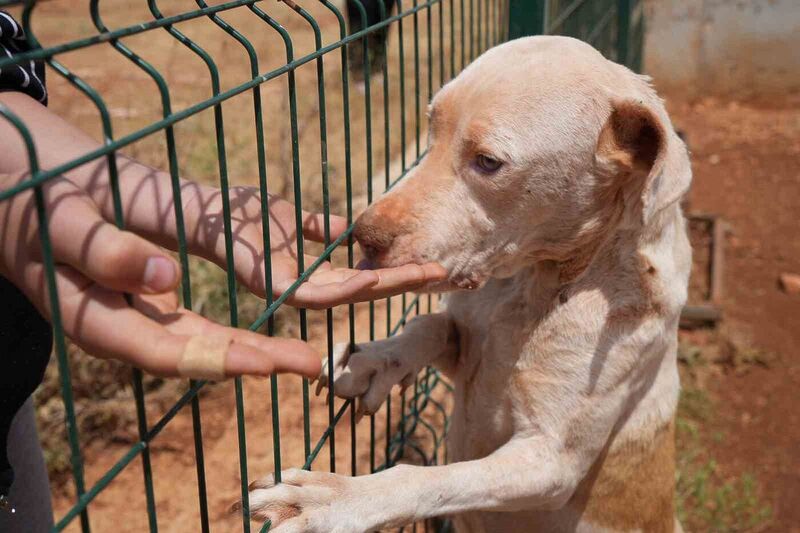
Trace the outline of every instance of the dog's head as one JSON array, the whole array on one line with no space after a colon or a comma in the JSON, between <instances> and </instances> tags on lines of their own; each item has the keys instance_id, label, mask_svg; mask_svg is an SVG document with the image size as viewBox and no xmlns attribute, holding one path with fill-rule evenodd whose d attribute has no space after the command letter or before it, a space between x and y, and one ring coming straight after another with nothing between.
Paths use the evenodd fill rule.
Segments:
<instances>
[{"instance_id":1,"label":"dog's head","mask_svg":"<svg viewBox=\"0 0 800 533\"><path fill-rule=\"evenodd\" d=\"M659 212L676 203L688 187L691 174L685 146L673 130L662 103L644 78L606 59L589 45L566 37L532 37L512 41L488 51L438 93L430 106L429 148L425 156L400 185L367 209L357 221L355 234L369 262L376 266L437 261L449 271L451 284L461 288L476 288L491 277L505 277L536 261L547 260L576 264L614 229L642 230L657 222Z\"/></svg>"}]
</instances>

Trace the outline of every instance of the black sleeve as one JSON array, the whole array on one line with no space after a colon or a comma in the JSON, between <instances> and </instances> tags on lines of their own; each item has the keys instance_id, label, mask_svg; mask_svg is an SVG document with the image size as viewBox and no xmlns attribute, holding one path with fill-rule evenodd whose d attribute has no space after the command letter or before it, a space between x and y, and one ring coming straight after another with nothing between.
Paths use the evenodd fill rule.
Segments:
<instances>
[{"instance_id":1,"label":"black sleeve","mask_svg":"<svg viewBox=\"0 0 800 533\"><path fill-rule=\"evenodd\" d=\"M45 73L43 61L38 61L29 60L17 65L8 65L0 70L0 92L7 91L16 91L23 92L47 106L47 93L45 83ZM0 58L12 57L16 54L27 51L31 49L21 25L5 12L0 10Z\"/></svg>"},{"instance_id":2,"label":"black sleeve","mask_svg":"<svg viewBox=\"0 0 800 533\"><path fill-rule=\"evenodd\" d=\"M0 277L0 497L7 496L14 478L14 473L7 455L7 440L12 420L19 409L41 382L50 357L52 342L52 328L18 289L5 278ZM27 61L19 65L8 65L0 70L0 91L17 91L25 93L43 104L47 105L47 94L45 86L44 64L39 61ZM21 26L6 12L0 10L0 58L10 57L30 49Z\"/></svg>"}]
</instances>

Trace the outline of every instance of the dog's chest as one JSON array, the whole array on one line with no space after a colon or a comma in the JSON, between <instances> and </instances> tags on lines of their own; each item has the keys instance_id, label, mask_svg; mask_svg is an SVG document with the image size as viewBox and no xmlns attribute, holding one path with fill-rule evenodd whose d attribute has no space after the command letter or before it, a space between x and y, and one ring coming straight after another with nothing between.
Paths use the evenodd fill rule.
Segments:
<instances>
[{"instance_id":1,"label":"dog's chest","mask_svg":"<svg viewBox=\"0 0 800 533\"><path fill-rule=\"evenodd\" d=\"M522 294L519 285L508 281L497 281L478 292L454 294L447 303L447 310L456 324L459 334L459 357L453 377L455 387L455 407L453 416L454 448L459 460L478 458L489 454L506 441L519 426L519 407L531 404L533 391L520 385L520 375L539 363L537 359L540 355L529 351L530 341L543 333L542 318L547 312L548 298L533 299Z\"/></svg>"}]
</instances>

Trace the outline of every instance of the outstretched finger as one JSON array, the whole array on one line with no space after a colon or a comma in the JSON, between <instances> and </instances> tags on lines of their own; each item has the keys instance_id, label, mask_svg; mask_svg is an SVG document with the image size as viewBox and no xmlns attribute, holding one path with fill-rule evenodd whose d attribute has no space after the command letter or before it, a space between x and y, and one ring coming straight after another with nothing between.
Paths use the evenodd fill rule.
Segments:
<instances>
[{"instance_id":1,"label":"outstretched finger","mask_svg":"<svg viewBox=\"0 0 800 533\"><path fill-rule=\"evenodd\" d=\"M313 379L317 378L321 369L321 359L318 353L302 340L273 337L268 337L243 330L238 330L234 337L235 345L242 348L230 352L227 362L227 369L230 375L258 375L265 376L275 373L284 373L288 372L301 375Z\"/></svg>"},{"instance_id":2,"label":"outstretched finger","mask_svg":"<svg viewBox=\"0 0 800 533\"><path fill-rule=\"evenodd\" d=\"M94 356L122 360L157 376L218 380L246 374L265 376L275 372L295 372L314 378L320 370L320 358L313 349L301 341L263 337L251 332L220 326L190 311L172 310L169 302L141 297L134 301L135 307L130 306L122 294L98 285L70 267L60 266L56 272L62 319L65 332L80 346ZM26 269L25 278L28 296L35 300L46 314L50 315L44 280L44 267L33 263Z\"/></svg>"},{"instance_id":3,"label":"outstretched finger","mask_svg":"<svg viewBox=\"0 0 800 533\"><path fill-rule=\"evenodd\" d=\"M195 338L199 336L228 339L230 343L225 364L225 376L254 375L266 376L275 373L291 372L313 378L317 377L320 371L321 358L308 344L299 340L269 337L244 329L226 327L215 323L191 311L183 309L170 310L163 303L157 312L149 315L157 322L165 326L167 330L175 334ZM164 300L161 296L148 296L137 299L136 307L151 304L157 299Z\"/></svg>"},{"instance_id":4,"label":"outstretched finger","mask_svg":"<svg viewBox=\"0 0 800 533\"><path fill-rule=\"evenodd\" d=\"M340 304L353 302L352 295L361 293L379 282L378 274L369 271L357 272L352 272L348 277L342 278L333 270L320 273L325 276L317 279L325 279L329 276L336 280L321 284L317 281L308 281L300 285L286 301L294 307L317 309L323 309L335 306ZM285 280L281 289L282 293L296 280Z\"/></svg>"},{"instance_id":5,"label":"outstretched finger","mask_svg":"<svg viewBox=\"0 0 800 533\"><path fill-rule=\"evenodd\" d=\"M389 268L385 268L374 270L380 277L380 282L372 289L379 290L394 290L415 285L424 285L430 283L439 282L448 278L448 272L442 266L437 263L427 263L422 265L412 264L408 264L396 267Z\"/></svg>"},{"instance_id":6,"label":"outstretched finger","mask_svg":"<svg viewBox=\"0 0 800 533\"><path fill-rule=\"evenodd\" d=\"M303 233L304 237L312 241L321 242L325 242L325 215L321 213L311 213L303 211L302 217L303 221ZM330 238L332 241L339 237L346 230L348 226L346 218L335 215L329 215L330 233Z\"/></svg>"},{"instance_id":7,"label":"outstretched finger","mask_svg":"<svg viewBox=\"0 0 800 533\"><path fill-rule=\"evenodd\" d=\"M429 263L421 265L411 264L390 268L379 269L371 271L378 275L379 282L358 293L352 295L355 301L362 301L378 299L403 293L403 292L421 290L430 285L434 285L447 279L448 273L443 267L436 263Z\"/></svg>"},{"instance_id":8,"label":"outstretched finger","mask_svg":"<svg viewBox=\"0 0 800 533\"><path fill-rule=\"evenodd\" d=\"M429 263L421 265L411 264L391 268L361 271L350 269L334 269L312 275L308 281L298 287L288 301L292 306L320 309L342 304L354 303L378 299L410 291L419 290L447 279L447 271L437 263ZM292 282L287 280L285 290Z\"/></svg>"}]
</instances>

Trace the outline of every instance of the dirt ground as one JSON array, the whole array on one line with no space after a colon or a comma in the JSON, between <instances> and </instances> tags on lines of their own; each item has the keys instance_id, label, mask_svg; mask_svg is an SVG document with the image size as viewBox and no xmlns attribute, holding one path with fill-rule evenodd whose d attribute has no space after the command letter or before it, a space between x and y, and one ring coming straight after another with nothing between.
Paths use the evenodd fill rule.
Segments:
<instances>
[{"instance_id":1,"label":"dirt ground","mask_svg":"<svg viewBox=\"0 0 800 533\"><path fill-rule=\"evenodd\" d=\"M717 406L707 429L721 432L722 438L707 444L724 472L733 475L749 471L760 482L764 500L772 509L772 517L763 530L779 532L800 531L800 414L797 404L800 384L800 329L796 318L800 315L800 294L788 295L779 288L778 277L785 272L800 273L800 240L798 234L800 199L800 110L794 101L771 107L707 100L694 103L683 103L668 99L675 126L685 133L692 155L694 179L688 202L688 211L720 215L731 227L726 244L722 329L730 339L767 354L764 364L749 365L744 369L719 372L705 383ZM685 333L684 339L703 339L703 332Z\"/></svg>"},{"instance_id":2,"label":"dirt ground","mask_svg":"<svg viewBox=\"0 0 800 533\"><path fill-rule=\"evenodd\" d=\"M727 520L725 527L698 526L693 531L800 531L800 410L797 405L800 382L800 295L786 295L777 284L781 272L800 273L800 240L798 236L800 189L800 101L782 101L769 106L707 100L689 103L677 97L667 99L676 127L684 132L693 155L694 178L687 211L721 215L729 224L721 330L682 332L682 341L714 352L723 343L733 343L756 355L746 364L715 364L695 380L693 367L685 369L684 390L708 395L714 414L701 421L703 458L716 461L716 474L724 480L751 474L756 481L759 501L770 508L770 517L749 528ZM159 530L179 532L200 530L190 410L184 408L151 444ZM214 531L241 531L241 520L226 513L229 504L239 497L238 443L232 383L209 388L201 402L211 524ZM68 54L67 64L101 91L109 104L118 136L132 132L160 116L159 101L148 78L108 48ZM209 95L208 76L199 60L166 35L153 33L125 40L164 73L173 92L174 109L181 109ZM89 506L94 531L136 532L148 530L138 457ZM303 176L303 196L309 207L320 207L315 65L311 62L297 71ZM263 86L271 191L286 191L291 170L285 80L279 78ZM245 379L244 388L249 477L264 475L273 469L269 382ZM225 115L229 128L229 168L233 184L255 184L251 96L246 94L225 102ZM216 180L212 116L209 111L176 126L182 174L203 181ZM299 378L279 378L283 466L299 466L304 456ZM199 20L180 26L219 60L224 90L249 77L240 49L207 23ZM43 42L50 44L94 33L83 11L63 9L74 0L46 2L38 11ZM129 449L135 437L135 425L125 423L126 431L109 431L85 446L86 482L90 486ZM249 37L261 52L261 71L284 63L282 42L244 9L224 15ZM54 76L49 79L52 109L92 133L98 132L96 113L75 90ZM361 92L351 90L354 190L362 196L366 187L365 118ZM328 139L333 211L343 212L344 154L340 128L331 126ZM282 4L275 6L275 16L294 36L297 57L314 48L307 24ZM106 23L116 28L148 17L144 4L120 0L104 4ZM337 53L325 59L329 122L336 125L342 116ZM207 302L209 316L226 315L226 295L212 291L215 278L192 274L196 300ZM162 137L153 135L128 148L128 153L158 167L166 165ZM337 468L350 471L349 416L345 416L337 431ZM337 20L327 11L309 2L309 8L321 24L326 44L338 36ZM327 425L327 409L320 399L311 398L312 445ZM408 144L416 125L411 61L406 66ZM70 483L55 488L55 514L58 519L75 503ZM359 424L358 471L364 473L368 464L368 422ZM391 153L395 158L402 150L397 129L401 112L391 105ZM324 315L315 314L310 318L312 342L324 348ZM372 110L373 130L382 130L382 94L375 87ZM398 53L393 47L390 102L398 101ZM147 411L151 425L175 398L169 398ZM366 340L366 306L359 306L359 340ZM385 153L380 137L375 137L373 161L382 162ZM376 426L378 449L382 451L385 419L380 416ZM324 447L316 464L327 468L329 448ZM426 74L424 48L421 74L424 111ZM341 320L337 320L337 343L346 337ZM406 53L411 49L411 22L407 22ZM115 76L107 76L101 65L115 64ZM290 322L286 334L297 336L296 324ZM384 311L378 306L378 324L383 324ZM76 519L67 531L79 531ZM424 112L419 120L424 132Z\"/></svg>"}]
</instances>

